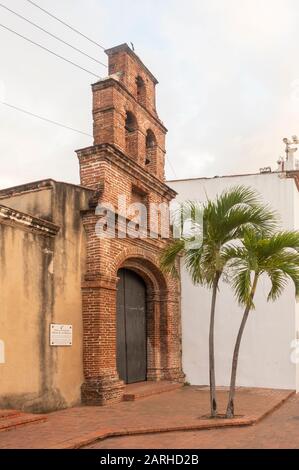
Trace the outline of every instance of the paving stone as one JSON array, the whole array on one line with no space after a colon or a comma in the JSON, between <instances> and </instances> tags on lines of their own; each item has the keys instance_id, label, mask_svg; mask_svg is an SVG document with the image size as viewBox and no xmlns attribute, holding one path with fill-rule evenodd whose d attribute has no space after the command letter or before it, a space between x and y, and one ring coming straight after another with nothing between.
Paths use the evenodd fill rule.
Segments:
<instances>
[{"instance_id":1,"label":"paving stone","mask_svg":"<svg viewBox=\"0 0 299 470\"><path fill-rule=\"evenodd\" d=\"M203 416L209 412L209 393L208 389L186 386L174 391L157 395L131 402L124 402L98 407L78 407L47 414L47 421L39 424L29 424L22 428L0 433L0 448L74 448L92 445L102 446L111 445L110 439L94 444L94 440L108 436L116 436L120 434L134 434L133 436L120 439L129 439L132 446L142 443L145 447L149 447L151 442L158 442L163 446L164 441L171 443L171 447L176 447L181 438L175 441L177 433L160 431L180 429L193 430L201 426ZM237 390L236 405L236 414L251 422L255 422L280 405L290 396L291 391L282 390L252 389L241 388ZM222 443L221 438L232 432L236 439L236 446L244 428L237 428L202 430L197 433L186 432L185 443L189 448L198 438L193 436L213 436L215 432L220 440L217 447ZM218 392L219 411L224 412L227 399L227 391L222 390ZM299 421L295 419L289 419L288 426L291 431L297 430L297 439L299 444ZM289 400L296 400L297 409L293 411L293 416L299 416L299 398L295 397ZM252 429L254 433L264 421L259 422L261 423L246 429ZM277 431L279 435L283 430L274 428L271 432L273 437ZM216 420L206 420L211 427ZM161 432L155 436L151 435L152 431ZM208 441L206 437L203 441L207 447ZM287 401L279 411L288 405ZM147 433L140 437L137 433ZM230 445L234 445L235 441L231 440ZM236 418L235 425L241 419ZM276 424L280 429L280 422ZM266 431L270 437L270 430ZM217 421L226 422L223 419Z\"/></svg>"}]
</instances>

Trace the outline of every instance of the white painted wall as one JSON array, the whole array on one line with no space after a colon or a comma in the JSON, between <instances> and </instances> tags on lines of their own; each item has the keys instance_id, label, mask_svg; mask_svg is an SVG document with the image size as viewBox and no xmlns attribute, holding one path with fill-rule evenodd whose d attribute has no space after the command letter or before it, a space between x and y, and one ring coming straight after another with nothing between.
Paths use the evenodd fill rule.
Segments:
<instances>
[{"instance_id":1,"label":"white painted wall","mask_svg":"<svg viewBox=\"0 0 299 470\"><path fill-rule=\"evenodd\" d=\"M299 388L299 367L291 362L291 342L296 338L296 322L299 331L299 304L295 305L294 288L290 285L276 303L267 303L266 298L269 286L266 279L262 279L258 288L255 301L256 307L248 320L241 347L238 371L237 384L241 386L264 387L292 389ZM282 227L286 229L299 228L299 196L294 180L283 178L281 173L262 174L175 181L167 183L178 192L177 200L182 201L190 199L204 201L206 197L213 198L224 190L236 185L245 185L256 189L265 201L280 213ZM186 380L192 384L208 384L208 335L211 293L206 289L192 285L187 273L182 269L182 318L183 364ZM235 341L242 315L242 310L236 303L228 286L222 282L218 299L215 328L216 362L216 371L217 385L224 386L229 384L232 354Z\"/></svg>"},{"instance_id":2,"label":"white painted wall","mask_svg":"<svg viewBox=\"0 0 299 470\"><path fill-rule=\"evenodd\" d=\"M292 349L292 359L297 361L296 362L296 391L299 392L299 298L297 298L295 304L295 332L294 343L296 340L296 345L295 349ZM299 230L299 204L298 191L294 191L294 224L295 228Z\"/></svg>"}]
</instances>

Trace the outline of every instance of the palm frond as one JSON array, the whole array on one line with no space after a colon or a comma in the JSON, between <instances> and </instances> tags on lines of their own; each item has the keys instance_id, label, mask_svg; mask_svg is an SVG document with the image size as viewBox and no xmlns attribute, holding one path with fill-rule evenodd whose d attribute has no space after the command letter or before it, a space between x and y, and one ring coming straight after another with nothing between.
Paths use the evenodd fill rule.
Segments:
<instances>
[{"instance_id":1,"label":"palm frond","mask_svg":"<svg viewBox=\"0 0 299 470\"><path fill-rule=\"evenodd\" d=\"M255 206L261 203L260 197L258 193L252 188L239 185L231 188L222 192L221 195L216 198L214 204L217 208L219 213L221 212L224 215L228 213L233 207L238 206L244 205L251 206Z\"/></svg>"},{"instance_id":2,"label":"palm frond","mask_svg":"<svg viewBox=\"0 0 299 470\"><path fill-rule=\"evenodd\" d=\"M176 265L178 256L184 253L185 244L185 240L176 239L167 246L162 253L160 260L160 266L163 272L168 273L175 277L178 277L178 273Z\"/></svg>"},{"instance_id":3,"label":"palm frond","mask_svg":"<svg viewBox=\"0 0 299 470\"><path fill-rule=\"evenodd\" d=\"M233 246L229 245L223 249L223 255L226 259L226 268L229 272L231 277L231 281L238 302L247 305L250 300L248 296L248 287L253 274L259 277L263 273L267 275L271 283L271 287L268 296L268 300L275 300L280 296L290 280L294 283L296 295L299 293L299 269L298 232L285 231L269 236L250 228L245 230L241 246Z\"/></svg>"},{"instance_id":4,"label":"palm frond","mask_svg":"<svg viewBox=\"0 0 299 470\"><path fill-rule=\"evenodd\" d=\"M250 305L251 308L255 308L251 298L252 283L251 280L251 271L244 267L245 268L236 270L234 275L232 279L232 285L234 289L234 294L237 300L240 305Z\"/></svg>"},{"instance_id":5,"label":"palm frond","mask_svg":"<svg viewBox=\"0 0 299 470\"><path fill-rule=\"evenodd\" d=\"M187 223L194 233L198 232L202 232L203 220L203 207L200 202L188 200L182 203L181 203L171 212L171 216L174 234L175 238L184 238L185 236L184 231Z\"/></svg>"},{"instance_id":6,"label":"palm frond","mask_svg":"<svg viewBox=\"0 0 299 470\"><path fill-rule=\"evenodd\" d=\"M201 248L187 250L185 257L185 264L186 268L189 273L194 284L204 284L208 276L205 271L204 273L205 265L202 261L203 253L204 252L203 247L199 247Z\"/></svg>"},{"instance_id":7,"label":"palm frond","mask_svg":"<svg viewBox=\"0 0 299 470\"><path fill-rule=\"evenodd\" d=\"M268 302L270 300L274 301L278 299L282 293L287 284L287 279L285 275L278 269L276 270L268 271L267 273L269 278L271 282L271 288L267 297Z\"/></svg>"},{"instance_id":8,"label":"palm frond","mask_svg":"<svg viewBox=\"0 0 299 470\"><path fill-rule=\"evenodd\" d=\"M238 186L222 193L214 202L209 202L205 208L203 217L204 225L208 224L207 232L209 236L220 243L226 242L232 239L242 238L244 229L253 228L260 231L270 233L277 227L277 214L266 205L262 204L261 199L258 193L250 188Z\"/></svg>"},{"instance_id":9,"label":"palm frond","mask_svg":"<svg viewBox=\"0 0 299 470\"><path fill-rule=\"evenodd\" d=\"M261 232L265 234L269 234L275 229L277 224L275 212L269 209L268 206L260 206L248 207L236 207L231 210L227 215L225 219L224 224L225 228L228 233L233 232L234 238L238 237L242 237L244 231L248 229L252 228Z\"/></svg>"},{"instance_id":10,"label":"palm frond","mask_svg":"<svg viewBox=\"0 0 299 470\"><path fill-rule=\"evenodd\" d=\"M161 266L163 270L177 276L176 261L178 255L182 255L182 259L193 283L211 286L216 275L220 277L225 270L233 275L240 267L240 259L242 259L241 268L251 271L255 269L257 263L254 255L256 248L257 241L256 237L264 238L270 234L276 225L276 218L275 213L262 203L259 194L251 188L240 186L236 186L220 194L214 201L210 200L206 201L204 205L193 201L187 201L179 205L173 215L173 221L176 228L176 240L167 247L161 257ZM232 242L239 242L243 238L243 249L237 248ZM187 220L190 223L188 233L184 233L184 226ZM241 302L241 292L239 283L239 299Z\"/></svg>"},{"instance_id":11,"label":"palm frond","mask_svg":"<svg viewBox=\"0 0 299 470\"><path fill-rule=\"evenodd\" d=\"M271 257L285 249L294 250L299 253L299 232L295 231L281 231L266 239L260 243L264 258Z\"/></svg>"},{"instance_id":12,"label":"palm frond","mask_svg":"<svg viewBox=\"0 0 299 470\"><path fill-rule=\"evenodd\" d=\"M279 297L290 280L292 281L295 288L295 295L297 296L299 292L299 254L288 252L290 251L281 250L281 252L277 253L271 257L268 257L266 261L260 266L263 270L268 276L271 282L271 287L270 291L268 295L268 300L275 300Z\"/></svg>"}]
</instances>

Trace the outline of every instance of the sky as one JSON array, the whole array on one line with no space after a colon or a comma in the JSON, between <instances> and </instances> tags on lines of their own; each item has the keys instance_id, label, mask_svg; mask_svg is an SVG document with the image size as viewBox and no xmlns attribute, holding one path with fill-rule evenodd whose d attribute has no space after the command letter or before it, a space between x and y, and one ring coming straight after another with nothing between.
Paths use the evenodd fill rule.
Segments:
<instances>
[{"instance_id":1,"label":"sky","mask_svg":"<svg viewBox=\"0 0 299 470\"><path fill-rule=\"evenodd\" d=\"M299 61L298 48L299 4L296 0L173 0L39 0L33 1L108 49L124 42L133 42L138 55L158 79L157 94L157 109L160 117L168 129L166 175L167 179L175 179L258 172L261 167L271 166L275 170L277 158L285 153L282 139L299 133ZM97 78L28 43L0 26L0 188L48 178L79 184L79 168L75 150L92 144L92 137L46 123L7 107L1 103L6 102L92 135L91 85ZM43 33L1 7L5 5L107 65L107 58L103 50L54 20L25 0L0 0L0 23L41 44L101 77L107 76L107 69Z\"/></svg>"}]
</instances>

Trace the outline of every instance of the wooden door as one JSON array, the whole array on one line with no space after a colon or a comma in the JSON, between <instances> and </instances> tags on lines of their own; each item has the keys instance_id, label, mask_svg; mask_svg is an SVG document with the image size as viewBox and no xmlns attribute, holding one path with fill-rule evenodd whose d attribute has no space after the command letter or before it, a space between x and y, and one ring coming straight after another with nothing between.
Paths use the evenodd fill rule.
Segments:
<instances>
[{"instance_id":1,"label":"wooden door","mask_svg":"<svg viewBox=\"0 0 299 470\"><path fill-rule=\"evenodd\" d=\"M117 367L120 378L127 383L132 383L146 380L146 364L147 360L146 355L146 287L141 277L134 272L126 269L121 269L118 273L119 280L117 290Z\"/></svg>"}]
</instances>

